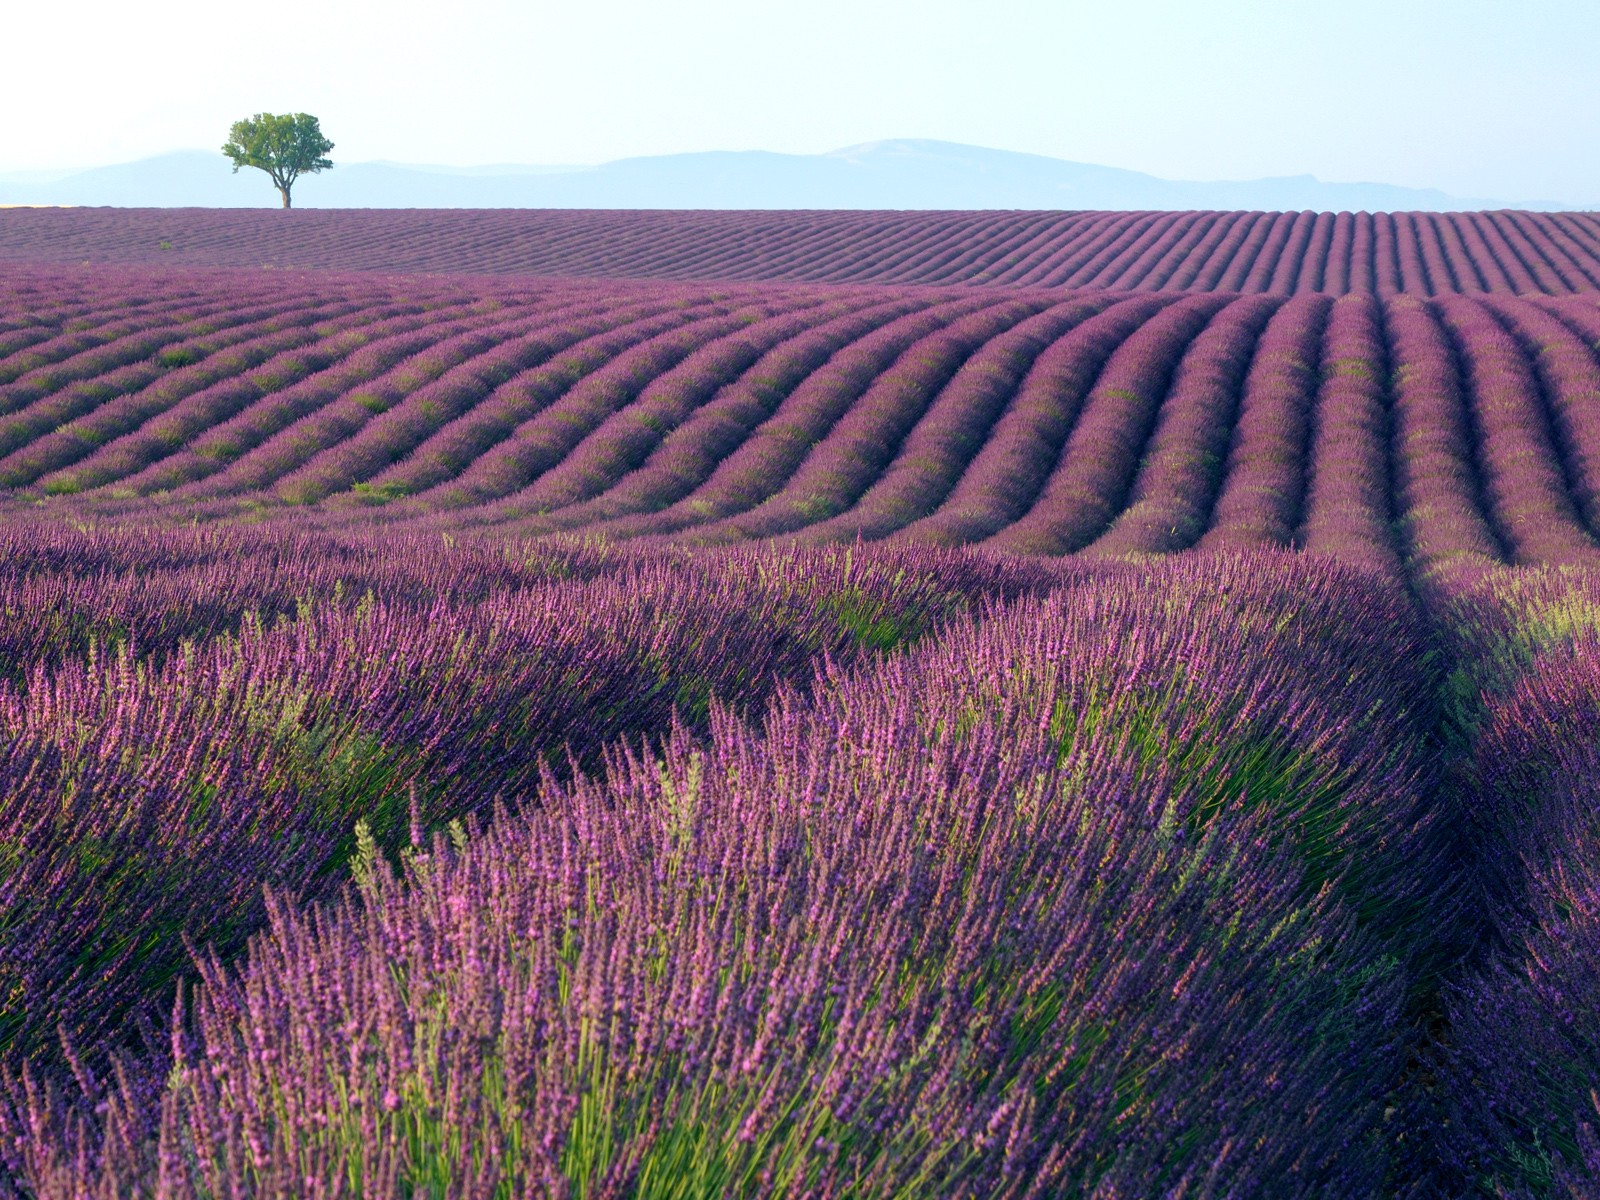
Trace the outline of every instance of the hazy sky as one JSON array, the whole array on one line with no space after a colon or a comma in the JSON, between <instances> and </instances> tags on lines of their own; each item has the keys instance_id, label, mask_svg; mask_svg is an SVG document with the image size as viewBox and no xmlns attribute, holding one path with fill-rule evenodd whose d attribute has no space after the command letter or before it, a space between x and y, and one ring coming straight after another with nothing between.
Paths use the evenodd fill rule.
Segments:
<instances>
[{"instance_id":1,"label":"hazy sky","mask_svg":"<svg viewBox=\"0 0 1600 1200\"><path fill-rule=\"evenodd\" d=\"M231 121L258 111L311 111L336 145L333 159L449 164L596 163L624 156L715 149L757 149L809 153L891 137L937 138L1147 171L1167 178L1230 179L1308 173L1327 179L1439 187L1460 197L1600 201L1600 4L1590 0L822 0L762 4L760 0L283 0L249 5L200 0L31 4L15 0L5 18L6 68L0 79L0 170L100 165L175 149L220 147Z\"/></svg>"}]
</instances>

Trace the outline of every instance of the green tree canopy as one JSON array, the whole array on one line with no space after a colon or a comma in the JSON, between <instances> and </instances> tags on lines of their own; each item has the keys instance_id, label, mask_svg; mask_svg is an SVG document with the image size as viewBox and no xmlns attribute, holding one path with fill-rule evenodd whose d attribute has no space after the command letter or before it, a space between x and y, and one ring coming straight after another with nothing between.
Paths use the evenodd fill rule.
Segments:
<instances>
[{"instance_id":1,"label":"green tree canopy","mask_svg":"<svg viewBox=\"0 0 1600 1200\"><path fill-rule=\"evenodd\" d=\"M227 143L221 149L232 160L234 173L245 166L258 168L268 173L281 195L284 209L291 208L291 187L298 176L331 168L334 164L324 156L334 147L322 134L317 118L306 113L282 114L259 113L254 116L234 123Z\"/></svg>"}]
</instances>

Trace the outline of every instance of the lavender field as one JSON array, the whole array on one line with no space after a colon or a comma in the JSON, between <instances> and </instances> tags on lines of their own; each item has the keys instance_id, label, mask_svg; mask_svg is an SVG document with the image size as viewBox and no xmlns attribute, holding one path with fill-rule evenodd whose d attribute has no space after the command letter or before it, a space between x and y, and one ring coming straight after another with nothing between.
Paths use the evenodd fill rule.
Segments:
<instances>
[{"instance_id":1,"label":"lavender field","mask_svg":"<svg viewBox=\"0 0 1600 1200\"><path fill-rule=\"evenodd\" d=\"M1465 213L868 211L303 210L291 216L244 209L0 209L0 262L91 263L108 265L584 277L1033 287L1296 294L1592 293L1600 289L1600 224L1594 213L1472 212Z\"/></svg>"},{"instance_id":2,"label":"lavender field","mask_svg":"<svg viewBox=\"0 0 1600 1200\"><path fill-rule=\"evenodd\" d=\"M263 213L0 213L0 1197L1593 1197L1600 1183L1600 302L1589 217L1513 214L295 214L267 257Z\"/></svg>"},{"instance_id":3,"label":"lavender field","mask_svg":"<svg viewBox=\"0 0 1600 1200\"><path fill-rule=\"evenodd\" d=\"M0 509L20 519L281 521L327 529L491 532L500 536L573 534L684 545L867 540L1098 558L1225 548L1300 548L1415 577L1464 556L1503 564L1592 565L1600 522L1600 309L1590 296L1245 295L542 280L506 281L25 267L0 279Z\"/></svg>"}]
</instances>

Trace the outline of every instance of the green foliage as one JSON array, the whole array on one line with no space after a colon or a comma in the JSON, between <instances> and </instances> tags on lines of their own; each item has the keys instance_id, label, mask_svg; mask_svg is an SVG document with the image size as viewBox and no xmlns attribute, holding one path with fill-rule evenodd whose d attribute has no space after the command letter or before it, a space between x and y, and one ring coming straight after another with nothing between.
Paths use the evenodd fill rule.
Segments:
<instances>
[{"instance_id":1,"label":"green foliage","mask_svg":"<svg viewBox=\"0 0 1600 1200\"><path fill-rule=\"evenodd\" d=\"M887 652L911 643L926 631L926 619L922 613L897 607L881 596L874 596L859 587L852 586L827 597L822 602L842 630L868 650Z\"/></svg>"},{"instance_id":2,"label":"green foliage","mask_svg":"<svg viewBox=\"0 0 1600 1200\"><path fill-rule=\"evenodd\" d=\"M199 361L200 355L191 349L180 347L172 347L160 351L156 357L161 366L171 368L183 367Z\"/></svg>"},{"instance_id":3,"label":"green foliage","mask_svg":"<svg viewBox=\"0 0 1600 1200\"><path fill-rule=\"evenodd\" d=\"M375 483L362 481L354 483L350 488L352 495L365 502L375 504L382 504L409 494L409 489L404 482Z\"/></svg>"},{"instance_id":4,"label":"green foliage","mask_svg":"<svg viewBox=\"0 0 1600 1200\"><path fill-rule=\"evenodd\" d=\"M369 823L364 818L357 821L354 829L357 851L349 859L351 874L359 889L364 893L370 893L375 885L374 873L378 855L376 842L372 835Z\"/></svg>"},{"instance_id":5,"label":"green foliage","mask_svg":"<svg viewBox=\"0 0 1600 1200\"><path fill-rule=\"evenodd\" d=\"M222 152L232 161L234 172L245 166L264 170L279 190L284 208L291 208L291 187L300 174L317 173L335 165L325 157L334 144L323 136L317 118L306 113L284 114L259 113L254 116L234 123Z\"/></svg>"},{"instance_id":6,"label":"green foliage","mask_svg":"<svg viewBox=\"0 0 1600 1200\"><path fill-rule=\"evenodd\" d=\"M1490 705L1511 691L1541 657L1568 651L1577 641L1600 633L1600 606L1593 601L1587 574L1562 567L1493 569L1446 601L1440 618L1450 651L1451 668L1442 690L1443 735L1453 755L1464 754L1477 737Z\"/></svg>"}]
</instances>

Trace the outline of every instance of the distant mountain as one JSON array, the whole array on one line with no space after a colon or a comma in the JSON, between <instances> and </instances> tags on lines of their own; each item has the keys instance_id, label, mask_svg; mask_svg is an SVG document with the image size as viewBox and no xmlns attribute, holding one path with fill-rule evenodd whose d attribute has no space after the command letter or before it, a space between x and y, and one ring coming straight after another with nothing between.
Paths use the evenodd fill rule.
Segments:
<instances>
[{"instance_id":1,"label":"distant mountain","mask_svg":"<svg viewBox=\"0 0 1600 1200\"><path fill-rule=\"evenodd\" d=\"M1441 191L1372 183L1328 183L1309 175L1234 182L1169 181L1139 172L939 141L898 140L867 143L816 156L757 151L697 153L622 159L594 167L499 166L471 168L421 166L384 162L340 164L332 171L302 179L295 188L296 206L327 208L1037 209L1176 209L1366 211L1447 211L1510 207L1558 211L1572 206L1453 197ZM78 172L0 173L0 204L49 204L145 207L273 207L278 199L264 174L250 169L235 175L220 153L188 151Z\"/></svg>"}]
</instances>

